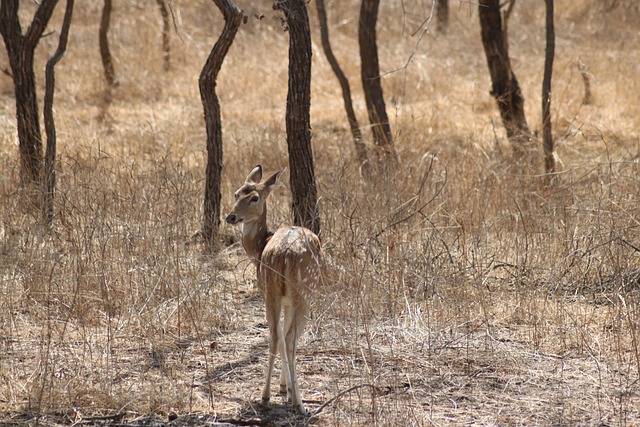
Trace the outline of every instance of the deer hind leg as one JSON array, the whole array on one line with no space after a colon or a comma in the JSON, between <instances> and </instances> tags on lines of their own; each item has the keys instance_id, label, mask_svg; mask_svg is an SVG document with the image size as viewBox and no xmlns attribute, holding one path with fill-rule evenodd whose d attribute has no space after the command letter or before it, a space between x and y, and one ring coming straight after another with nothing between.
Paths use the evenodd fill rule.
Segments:
<instances>
[{"instance_id":1,"label":"deer hind leg","mask_svg":"<svg viewBox=\"0 0 640 427\"><path fill-rule=\"evenodd\" d=\"M279 337L279 343L278 348L281 356L282 366L280 374L280 383L279 392L281 395L288 396L288 389L290 386L291 380L289 375L290 373L288 367L286 350L283 330L282 328L282 324L280 324Z\"/></svg>"},{"instance_id":2,"label":"deer hind leg","mask_svg":"<svg viewBox=\"0 0 640 427\"><path fill-rule=\"evenodd\" d=\"M295 409L302 414L307 414L303 404L297 380L296 365L296 357L297 338L303 334L306 318L304 310L300 307L296 305L290 305L285 307L285 327L284 331L285 335L286 360L289 373L290 381L288 385L288 395Z\"/></svg>"},{"instance_id":3,"label":"deer hind leg","mask_svg":"<svg viewBox=\"0 0 640 427\"><path fill-rule=\"evenodd\" d=\"M262 395L262 403L267 404L270 399L271 379L276 356L280 341L284 338L281 337L280 317L281 305L280 299L272 295L271 296L267 289L266 302L266 316L270 331L269 354L265 383Z\"/></svg>"}]
</instances>

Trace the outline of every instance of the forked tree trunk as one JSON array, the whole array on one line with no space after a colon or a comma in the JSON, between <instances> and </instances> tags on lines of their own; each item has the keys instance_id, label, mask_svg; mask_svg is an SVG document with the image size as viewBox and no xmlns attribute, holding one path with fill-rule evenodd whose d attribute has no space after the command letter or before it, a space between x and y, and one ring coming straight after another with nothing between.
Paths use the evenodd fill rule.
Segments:
<instances>
[{"instance_id":1,"label":"forked tree trunk","mask_svg":"<svg viewBox=\"0 0 640 427\"><path fill-rule=\"evenodd\" d=\"M448 28L449 22L449 0L437 0L436 5L436 16L437 30L441 33L446 33Z\"/></svg>"},{"instance_id":2,"label":"forked tree trunk","mask_svg":"<svg viewBox=\"0 0 640 427\"><path fill-rule=\"evenodd\" d=\"M224 16L225 25L219 38L213 47L199 77L199 88L204 111L207 137L207 161L205 181L203 234L208 249L215 250L218 237L221 194L221 176L223 155L222 146L222 133L220 107L216 91L217 77L223 62L232 44L243 17L242 11L236 6L232 0L213 0Z\"/></svg>"},{"instance_id":3,"label":"forked tree trunk","mask_svg":"<svg viewBox=\"0 0 640 427\"><path fill-rule=\"evenodd\" d=\"M551 174L555 172L554 146L552 135L551 112L550 114L551 102L551 85L555 46L554 15L554 4L553 0L545 0L546 6L546 43L544 73L542 89L542 113L543 135L543 142L545 162L545 170L547 174Z\"/></svg>"},{"instance_id":4,"label":"forked tree trunk","mask_svg":"<svg viewBox=\"0 0 640 427\"><path fill-rule=\"evenodd\" d=\"M117 82L112 58L109 46L108 38L108 34L112 9L112 0L104 0L104 2L99 30L99 40L100 52L106 81L108 85L107 92L107 101L111 101L111 89L117 86Z\"/></svg>"},{"instance_id":5,"label":"forked tree trunk","mask_svg":"<svg viewBox=\"0 0 640 427\"><path fill-rule=\"evenodd\" d=\"M164 66L164 70L167 71L170 69L170 29L169 12L166 4L166 0L156 0L159 7L163 22L162 39L162 46Z\"/></svg>"},{"instance_id":6,"label":"forked tree trunk","mask_svg":"<svg viewBox=\"0 0 640 427\"><path fill-rule=\"evenodd\" d=\"M491 94L496 100L503 123L506 129L508 139L512 142L516 156L519 160L524 153L523 145L530 141L531 135L526 120L524 109L524 100L517 80L510 63L503 30L499 0L479 0L479 11L482 39L492 82Z\"/></svg>"},{"instance_id":7,"label":"forked tree trunk","mask_svg":"<svg viewBox=\"0 0 640 427\"><path fill-rule=\"evenodd\" d=\"M316 0L317 9L321 35L321 41L324 52L330 65L340 84L342 92L345 109L353 140L357 162L362 169L362 172L365 179L370 179L370 171L366 147L362 140L362 136L359 124L353 107L349 82L346 76L340 66L334 54L330 43L327 16L324 0Z\"/></svg>"},{"instance_id":8,"label":"forked tree trunk","mask_svg":"<svg viewBox=\"0 0 640 427\"><path fill-rule=\"evenodd\" d=\"M310 93L311 71L311 41L308 14L305 0L282 0L274 3L274 9L284 11L289 33L289 72L286 114L286 125L290 170L290 180L295 224L305 226L318 235L320 231L320 218L317 203L317 196L311 140L310 119Z\"/></svg>"},{"instance_id":9,"label":"forked tree trunk","mask_svg":"<svg viewBox=\"0 0 640 427\"><path fill-rule=\"evenodd\" d=\"M39 119L39 112L36 92L35 77L33 66L35 49L49 21L58 0L42 0L26 33L23 35L18 14L19 0L1 0L0 5L0 30L6 47L13 78L16 107L16 115L19 144L21 180L23 184L34 183L40 183L42 164L42 137Z\"/></svg>"},{"instance_id":10,"label":"forked tree trunk","mask_svg":"<svg viewBox=\"0 0 640 427\"><path fill-rule=\"evenodd\" d=\"M56 132L53 114L53 103L55 87L55 79L54 68L66 51L69 30L71 22L74 5L74 0L67 0L65 12L58 46L54 54L47 63L45 73L46 84L44 102L44 122L47 140L44 168L44 177L42 215L44 224L48 227L52 226L53 218L53 206L55 183L56 179L55 172L56 150Z\"/></svg>"},{"instance_id":11,"label":"forked tree trunk","mask_svg":"<svg viewBox=\"0 0 640 427\"><path fill-rule=\"evenodd\" d=\"M361 61L361 77L369 119L372 130L374 142L379 149L384 160L396 160L396 156L388 117L381 83L376 36L376 26L380 0L362 0L359 21L359 42Z\"/></svg>"}]
</instances>

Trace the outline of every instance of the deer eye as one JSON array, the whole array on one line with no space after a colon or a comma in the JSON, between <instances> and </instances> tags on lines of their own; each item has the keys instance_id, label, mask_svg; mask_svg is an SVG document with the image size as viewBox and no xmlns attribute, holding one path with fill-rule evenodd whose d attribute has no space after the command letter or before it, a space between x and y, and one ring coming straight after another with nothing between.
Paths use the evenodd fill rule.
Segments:
<instances>
[{"instance_id":1,"label":"deer eye","mask_svg":"<svg viewBox=\"0 0 640 427\"><path fill-rule=\"evenodd\" d=\"M259 201L259 197L258 195L255 195L250 199L250 203L255 203Z\"/></svg>"}]
</instances>

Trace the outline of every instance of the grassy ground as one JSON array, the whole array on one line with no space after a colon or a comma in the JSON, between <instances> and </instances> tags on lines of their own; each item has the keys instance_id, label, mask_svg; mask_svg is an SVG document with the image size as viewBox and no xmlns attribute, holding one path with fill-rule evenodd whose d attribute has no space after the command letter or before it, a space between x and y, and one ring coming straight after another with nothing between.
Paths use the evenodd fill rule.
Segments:
<instances>
[{"instance_id":1,"label":"grassy ground","mask_svg":"<svg viewBox=\"0 0 640 427\"><path fill-rule=\"evenodd\" d=\"M640 11L632 1L603 2L557 1L557 41L552 110L559 171L553 189L546 189L537 154L530 173L515 172L490 87L474 4L452 2L451 27L445 36L432 30L417 44L431 6L417 1L383 2L378 31L383 84L402 169L387 172L383 185L363 182L352 159L352 147L338 85L320 49L316 16L311 12L313 35L312 131L322 218L323 248L327 262L326 291L299 348L301 392L316 425L635 425L640 423L640 169L638 53ZM195 234L201 225L206 133L197 85L198 73L222 26L214 3L202 0L177 4L170 71L162 71L160 13L147 2L129 0L115 3L111 39L119 85L107 106L97 43L100 2L78 3L67 52L58 67L55 107L59 152L55 227L43 234L34 199L19 188L13 88L9 77L0 73L0 423L60 424L136 423L149 418L213 424L220 421L278 425L304 425L276 396L270 409L259 406L268 339L262 300L254 287L254 271L238 242L210 257ZM250 21L242 26L221 72L218 86L224 125L223 213L229 209L234 191L254 164L262 163L267 172L286 166L285 112L288 38L268 1L246 10ZM510 54L525 96L529 127L539 130L544 38L542 2L518 2L510 22ZM352 83L358 118L365 124L364 100L357 79L357 3L328 1L334 49ZM269 220L273 227L291 221L289 192L285 185L272 195ZM51 36L42 39L36 62L41 96L44 65L57 40ZM586 105L579 61L586 65L594 100ZM63 8L59 7L50 28L59 28ZM237 237L239 231L223 225L223 232Z\"/></svg>"}]
</instances>

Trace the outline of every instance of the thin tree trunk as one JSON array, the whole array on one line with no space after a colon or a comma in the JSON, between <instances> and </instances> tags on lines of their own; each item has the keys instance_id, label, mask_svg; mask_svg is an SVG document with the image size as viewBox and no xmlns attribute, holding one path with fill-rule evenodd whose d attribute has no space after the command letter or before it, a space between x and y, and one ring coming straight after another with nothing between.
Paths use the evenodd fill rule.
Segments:
<instances>
[{"instance_id":1,"label":"thin tree trunk","mask_svg":"<svg viewBox=\"0 0 640 427\"><path fill-rule=\"evenodd\" d=\"M545 0L546 6L546 43L544 73L542 89L542 107L543 141L545 164L545 170L547 174L555 173L554 145L552 137L552 129L550 107L551 109L551 85L555 47L554 14L554 4L553 0Z\"/></svg>"},{"instance_id":2,"label":"thin tree trunk","mask_svg":"<svg viewBox=\"0 0 640 427\"><path fill-rule=\"evenodd\" d=\"M209 249L215 250L218 237L221 194L221 174L223 162L222 133L220 107L216 91L217 77L223 62L232 44L243 17L242 11L236 6L232 0L212 0L224 16L225 25L219 38L213 47L199 77L199 88L204 111L207 137L207 161L205 183L204 208L203 235Z\"/></svg>"},{"instance_id":3,"label":"thin tree trunk","mask_svg":"<svg viewBox=\"0 0 640 427\"><path fill-rule=\"evenodd\" d=\"M45 77L46 83L44 101L44 122L47 139L44 167L44 202L42 206L42 215L44 222L47 227L51 227L53 220L53 208L54 192L56 179L55 172L56 150L56 132L53 114L53 103L55 88L55 78L54 67L60 61L66 50L69 30L71 22L74 5L74 0L67 0L65 12L57 50L47 63L45 71Z\"/></svg>"},{"instance_id":4,"label":"thin tree trunk","mask_svg":"<svg viewBox=\"0 0 640 427\"><path fill-rule=\"evenodd\" d=\"M445 34L447 31L449 23L449 0L437 0L436 9L437 26L437 30L441 33Z\"/></svg>"},{"instance_id":5,"label":"thin tree trunk","mask_svg":"<svg viewBox=\"0 0 640 427\"><path fill-rule=\"evenodd\" d=\"M26 33L23 36L18 14L19 0L1 0L0 5L0 32L4 39L13 78L16 107L16 116L19 144L21 180L23 184L40 183L42 164L42 137L39 119L39 112L36 92L35 77L33 66L35 49L57 4L57 0L42 0Z\"/></svg>"},{"instance_id":6,"label":"thin tree trunk","mask_svg":"<svg viewBox=\"0 0 640 427\"><path fill-rule=\"evenodd\" d=\"M163 22L162 40L162 44L164 65L164 70L167 71L170 69L170 28L169 13L165 1L167 0L156 0L159 7Z\"/></svg>"},{"instance_id":7,"label":"thin tree trunk","mask_svg":"<svg viewBox=\"0 0 640 427\"><path fill-rule=\"evenodd\" d=\"M344 105L352 136L355 149L356 159L363 172L365 179L370 179L370 170L368 162L368 156L365 144L362 141L362 136L359 124L353 107L349 82L333 53L329 38L329 33L327 21L327 15L324 0L316 0L317 9L321 35L321 41L324 52L330 65L340 84L342 92Z\"/></svg>"},{"instance_id":8,"label":"thin tree trunk","mask_svg":"<svg viewBox=\"0 0 640 427\"><path fill-rule=\"evenodd\" d=\"M492 82L491 94L496 100L504 126L505 126L508 138L512 142L517 159L521 160L524 154L524 144L530 141L531 135L526 120L524 109L524 100L516 77L512 70L505 41L505 35L503 31L499 0L479 0L479 13L483 46L485 51Z\"/></svg>"},{"instance_id":9,"label":"thin tree trunk","mask_svg":"<svg viewBox=\"0 0 640 427\"><path fill-rule=\"evenodd\" d=\"M111 101L111 89L117 86L117 82L112 58L109 47L108 36L112 7L112 0L104 0L104 3L99 30L99 40L100 52L106 80L108 85L107 94L107 101Z\"/></svg>"},{"instance_id":10,"label":"thin tree trunk","mask_svg":"<svg viewBox=\"0 0 640 427\"><path fill-rule=\"evenodd\" d=\"M274 9L284 11L289 33L289 70L286 121L287 140L290 168L290 180L295 224L307 227L318 235L320 231L320 218L317 203L317 196L311 140L310 119L311 41L308 13L305 0L282 0L274 3Z\"/></svg>"},{"instance_id":11,"label":"thin tree trunk","mask_svg":"<svg viewBox=\"0 0 640 427\"><path fill-rule=\"evenodd\" d=\"M359 41L361 61L361 77L369 119L372 129L374 143L380 150L382 156L385 160L389 159L396 160L396 155L393 146L393 141L389 121L386 110L380 75L376 35L376 26L380 0L362 0L359 22Z\"/></svg>"},{"instance_id":12,"label":"thin tree trunk","mask_svg":"<svg viewBox=\"0 0 640 427\"><path fill-rule=\"evenodd\" d=\"M585 63L579 59L578 60L577 66L583 80L584 86L584 95L582 103L585 105L590 105L593 101L592 92L591 94L590 74L587 67Z\"/></svg>"}]
</instances>

